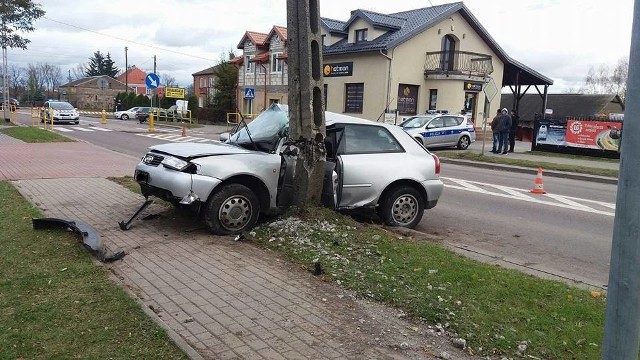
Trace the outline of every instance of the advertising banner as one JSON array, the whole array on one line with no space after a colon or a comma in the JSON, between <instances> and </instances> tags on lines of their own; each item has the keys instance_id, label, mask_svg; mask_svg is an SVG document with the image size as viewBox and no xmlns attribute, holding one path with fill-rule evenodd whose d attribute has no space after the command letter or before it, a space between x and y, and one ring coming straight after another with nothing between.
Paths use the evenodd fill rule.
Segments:
<instances>
[{"instance_id":1,"label":"advertising banner","mask_svg":"<svg viewBox=\"0 0 640 360\"><path fill-rule=\"evenodd\" d=\"M417 114L417 106L418 92L419 86L415 85L399 84L398 91L397 104L397 108L400 115L413 115Z\"/></svg>"},{"instance_id":2,"label":"advertising banner","mask_svg":"<svg viewBox=\"0 0 640 360\"><path fill-rule=\"evenodd\" d=\"M567 145L565 140L566 130L566 125L556 123L549 121L541 121L536 136L536 143L539 144L552 145L565 146Z\"/></svg>"},{"instance_id":3,"label":"advertising banner","mask_svg":"<svg viewBox=\"0 0 640 360\"><path fill-rule=\"evenodd\" d=\"M574 147L596 149L614 151L618 151L621 137L621 130L622 124L617 122L588 121L568 120L566 132L566 145Z\"/></svg>"},{"instance_id":4,"label":"advertising banner","mask_svg":"<svg viewBox=\"0 0 640 360\"><path fill-rule=\"evenodd\" d=\"M351 76L352 76L353 72L353 62L342 62L340 63L331 63L323 65L323 73L325 77Z\"/></svg>"}]
</instances>

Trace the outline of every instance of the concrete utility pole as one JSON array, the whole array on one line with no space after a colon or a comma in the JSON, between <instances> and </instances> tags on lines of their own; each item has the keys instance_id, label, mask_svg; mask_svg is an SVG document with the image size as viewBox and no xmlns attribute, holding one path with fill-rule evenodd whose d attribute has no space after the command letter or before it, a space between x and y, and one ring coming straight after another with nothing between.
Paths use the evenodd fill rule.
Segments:
<instances>
[{"instance_id":1,"label":"concrete utility pole","mask_svg":"<svg viewBox=\"0 0 640 360\"><path fill-rule=\"evenodd\" d=\"M321 41L320 16L319 0L287 0L288 58L288 80L289 88L288 93L290 136L299 150L295 174L294 202L298 207L303 208L308 204L320 204L324 174L325 158L324 140L326 133L324 114L323 99L322 50Z\"/></svg>"},{"instance_id":2,"label":"concrete utility pole","mask_svg":"<svg viewBox=\"0 0 640 360\"><path fill-rule=\"evenodd\" d=\"M640 175L640 159L637 155L640 151L640 128L640 55L640 0L635 0L633 20L631 46L627 84L627 92L621 149L620 173L618 183L608 290L604 333L602 351L602 359L618 360L637 359L640 343Z\"/></svg>"},{"instance_id":3,"label":"concrete utility pole","mask_svg":"<svg viewBox=\"0 0 640 360\"><path fill-rule=\"evenodd\" d=\"M125 52L125 93L128 94L128 47L125 46L124 48Z\"/></svg>"}]
</instances>

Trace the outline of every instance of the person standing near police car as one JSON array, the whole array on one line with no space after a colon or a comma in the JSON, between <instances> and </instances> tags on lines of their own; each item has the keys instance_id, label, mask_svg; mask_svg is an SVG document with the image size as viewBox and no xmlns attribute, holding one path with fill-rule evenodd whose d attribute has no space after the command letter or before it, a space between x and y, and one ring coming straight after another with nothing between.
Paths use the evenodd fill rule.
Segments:
<instances>
[{"instance_id":1,"label":"person standing near police car","mask_svg":"<svg viewBox=\"0 0 640 360\"><path fill-rule=\"evenodd\" d=\"M492 132L492 148L491 152L493 153L497 153L498 146L499 142L499 126L501 115L501 109L497 109L496 115L495 116L492 120L490 124L490 125Z\"/></svg>"},{"instance_id":2,"label":"person standing near police car","mask_svg":"<svg viewBox=\"0 0 640 360\"><path fill-rule=\"evenodd\" d=\"M507 109L503 107L498 127L499 131L499 143L497 151L498 154L507 154L508 152L509 133L511 128L511 122L512 124L511 118Z\"/></svg>"}]
</instances>

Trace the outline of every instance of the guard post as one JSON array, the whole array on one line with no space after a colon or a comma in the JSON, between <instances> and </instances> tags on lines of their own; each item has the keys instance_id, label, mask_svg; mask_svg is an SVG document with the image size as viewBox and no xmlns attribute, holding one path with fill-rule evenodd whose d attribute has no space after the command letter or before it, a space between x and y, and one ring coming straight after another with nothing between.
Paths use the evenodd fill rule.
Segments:
<instances>
[{"instance_id":1,"label":"guard post","mask_svg":"<svg viewBox=\"0 0 640 360\"><path fill-rule=\"evenodd\" d=\"M103 108L102 110L101 115L101 124L105 125L107 123L106 116L106 112Z\"/></svg>"},{"instance_id":2,"label":"guard post","mask_svg":"<svg viewBox=\"0 0 640 360\"><path fill-rule=\"evenodd\" d=\"M154 112L152 109L149 113L149 125L148 132L154 132Z\"/></svg>"}]
</instances>

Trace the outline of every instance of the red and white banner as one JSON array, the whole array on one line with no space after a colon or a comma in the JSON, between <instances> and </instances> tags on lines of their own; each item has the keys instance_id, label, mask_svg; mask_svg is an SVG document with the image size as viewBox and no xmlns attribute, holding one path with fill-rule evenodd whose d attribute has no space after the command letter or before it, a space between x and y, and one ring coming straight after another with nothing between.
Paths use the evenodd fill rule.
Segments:
<instances>
[{"instance_id":1,"label":"red and white banner","mask_svg":"<svg viewBox=\"0 0 640 360\"><path fill-rule=\"evenodd\" d=\"M618 151L621 137L621 130L622 124L617 122L590 121L570 120L567 123L566 135L565 138L567 146L615 151Z\"/></svg>"}]
</instances>

